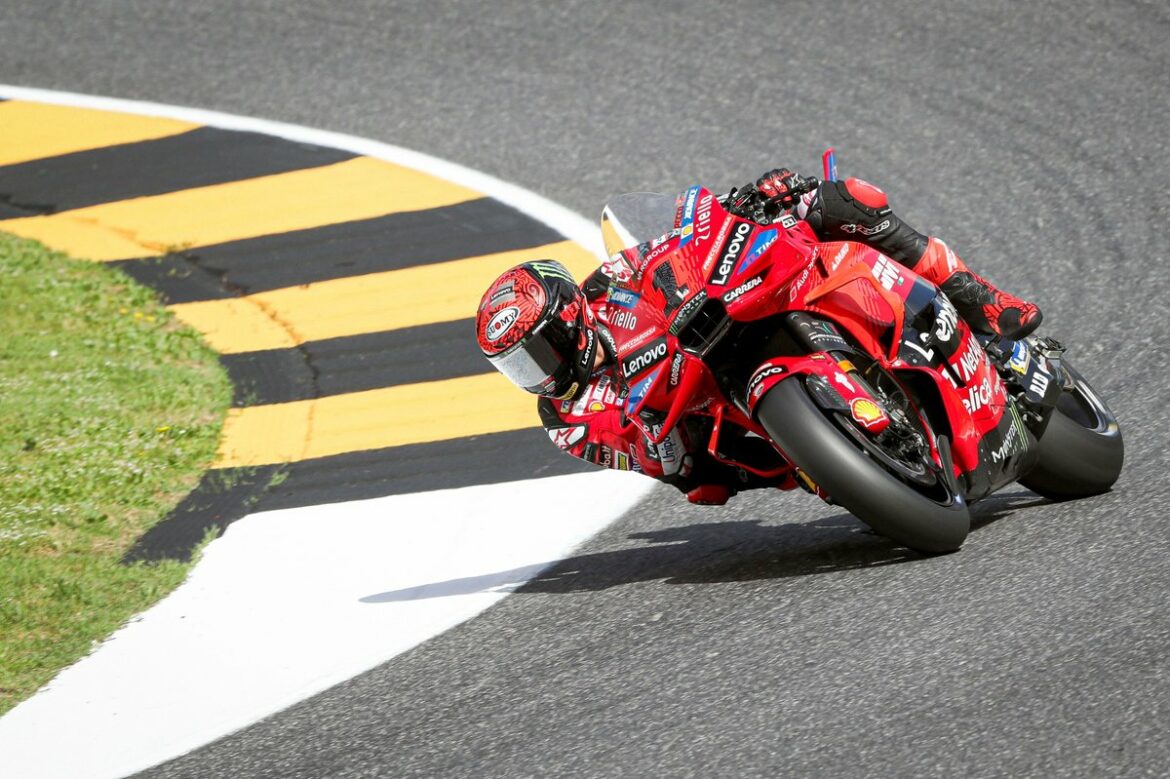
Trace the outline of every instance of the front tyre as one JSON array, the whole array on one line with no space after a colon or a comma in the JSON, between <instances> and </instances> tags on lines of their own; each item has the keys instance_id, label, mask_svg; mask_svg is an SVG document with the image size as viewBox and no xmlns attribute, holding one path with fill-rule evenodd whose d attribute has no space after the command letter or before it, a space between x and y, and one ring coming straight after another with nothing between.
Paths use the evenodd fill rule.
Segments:
<instances>
[{"instance_id":1,"label":"front tyre","mask_svg":"<svg viewBox=\"0 0 1170 779\"><path fill-rule=\"evenodd\" d=\"M928 554L950 552L960 548L970 529L970 515L964 499L949 486L950 480L939 476L930 487L906 478L880 459L865 453L860 441L844 433L810 398L802 380L794 377L780 383L761 399L756 409L760 423L786 455L833 499L879 533L914 550ZM942 467L951 468L949 460Z\"/></svg>"},{"instance_id":2,"label":"front tyre","mask_svg":"<svg viewBox=\"0 0 1170 779\"><path fill-rule=\"evenodd\" d=\"M1108 491L1119 477L1124 459L1124 447L1121 432L1115 416L1079 373L1065 362L1064 367L1071 380L1070 386L1065 388L1039 442L1037 464L1019 481L1023 486L1044 497L1057 501L1086 497Z\"/></svg>"}]
</instances>

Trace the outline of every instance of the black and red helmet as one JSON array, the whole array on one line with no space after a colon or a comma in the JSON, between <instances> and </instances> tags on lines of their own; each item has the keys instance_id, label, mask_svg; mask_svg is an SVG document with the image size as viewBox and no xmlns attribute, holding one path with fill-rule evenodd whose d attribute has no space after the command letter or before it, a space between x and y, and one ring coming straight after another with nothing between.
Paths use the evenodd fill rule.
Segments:
<instances>
[{"instance_id":1,"label":"black and red helmet","mask_svg":"<svg viewBox=\"0 0 1170 779\"><path fill-rule=\"evenodd\" d=\"M484 294L479 305L476 324L479 347L494 367L515 384L531 393L550 398L567 399L575 396L585 385L593 369L598 345L596 326L584 295L566 268L555 260L538 260L515 266L497 278Z\"/></svg>"}]
</instances>

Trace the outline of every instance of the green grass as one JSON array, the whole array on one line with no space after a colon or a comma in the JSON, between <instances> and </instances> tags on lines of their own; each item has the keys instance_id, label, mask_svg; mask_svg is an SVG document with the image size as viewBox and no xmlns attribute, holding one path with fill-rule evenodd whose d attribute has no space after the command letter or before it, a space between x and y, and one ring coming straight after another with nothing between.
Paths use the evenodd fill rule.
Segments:
<instances>
[{"instance_id":1,"label":"green grass","mask_svg":"<svg viewBox=\"0 0 1170 779\"><path fill-rule=\"evenodd\" d=\"M119 558L145 530L162 518L195 484L213 459L222 422L231 395L229 382L216 357L193 330L177 323L149 290L101 264L72 260L35 243L0 234L0 714L12 708L136 613L148 607L182 581L190 565L177 563L122 565Z\"/></svg>"}]
</instances>

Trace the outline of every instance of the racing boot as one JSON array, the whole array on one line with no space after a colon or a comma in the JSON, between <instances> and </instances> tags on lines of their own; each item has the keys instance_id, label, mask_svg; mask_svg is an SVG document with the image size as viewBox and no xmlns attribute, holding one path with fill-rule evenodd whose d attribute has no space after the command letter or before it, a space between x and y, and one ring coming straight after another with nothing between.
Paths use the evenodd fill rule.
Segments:
<instances>
[{"instance_id":1,"label":"racing boot","mask_svg":"<svg viewBox=\"0 0 1170 779\"><path fill-rule=\"evenodd\" d=\"M958 313L971 328L978 332L1018 340L1032 333L1041 323L1042 315L1037 306L1002 291L969 269L957 255L939 239L930 236L926 249L919 260L910 266L912 270L938 286L954 305Z\"/></svg>"}]
</instances>

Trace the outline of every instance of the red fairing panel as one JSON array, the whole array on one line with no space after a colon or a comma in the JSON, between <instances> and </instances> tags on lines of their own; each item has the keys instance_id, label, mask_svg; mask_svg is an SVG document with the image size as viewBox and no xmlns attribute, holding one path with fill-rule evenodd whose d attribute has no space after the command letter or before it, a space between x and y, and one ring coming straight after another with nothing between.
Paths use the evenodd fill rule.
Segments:
<instances>
[{"instance_id":1,"label":"red fairing panel","mask_svg":"<svg viewBox=\"0 0 1170 779\"><path fill-rule=\"evenodd\" d=\"M571 455L606 468L635 471L655 478L684 472L682 457L686 451L681 435L676 431L660 444L654 446L636 426L624 421L621 404L612 380L604 371L594 374L585 390L576 400L560 401L540 400L539 407L542 420L553 443Z\"/></svg>"}]
</instances>

